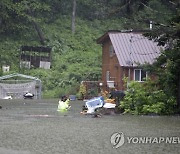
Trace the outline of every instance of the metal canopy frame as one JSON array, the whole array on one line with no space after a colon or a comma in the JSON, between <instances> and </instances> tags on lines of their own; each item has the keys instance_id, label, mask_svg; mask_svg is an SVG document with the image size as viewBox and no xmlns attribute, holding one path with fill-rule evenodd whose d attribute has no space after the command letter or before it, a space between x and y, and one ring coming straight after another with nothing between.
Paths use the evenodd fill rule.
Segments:
<instances>
[{"instance_id":1,"label":"metal canopy frame","mask_svg":"<svg viewBox=\"0 0 180 154\"><path fill-rule=\"evenodd\" d=\"M6 79L9 79L15 77L20 77L25 78L30 80L26 80L28 81L32 80L36 81L36 85L38 85L39 86L38 95L37 99L41 99L41 95L42 87L41 80L39 78L35 77L22 74L16 73L12 73L14 74L11 74L3 76L0 77L0 82L3 81L7 81ZM21 81L26 81L24 80L18 80ZM7 80L9 81L13 81L11 80Z\"/></svg>"},{"instance_id":2,"label":"metal canopy frame","mask_svg":"<svg viewBox=\"0 0 180 154\"><path fill-rule=\"evenodd\" d=\"M14 74L7 75L0 77L0 80L9 79L10 78L17 77L17 76L29 79L33 80L37 80L41 81L41 80L35 77L30 76L22 74L16 73L12 73Z\"/></svg>"}]
</instances>

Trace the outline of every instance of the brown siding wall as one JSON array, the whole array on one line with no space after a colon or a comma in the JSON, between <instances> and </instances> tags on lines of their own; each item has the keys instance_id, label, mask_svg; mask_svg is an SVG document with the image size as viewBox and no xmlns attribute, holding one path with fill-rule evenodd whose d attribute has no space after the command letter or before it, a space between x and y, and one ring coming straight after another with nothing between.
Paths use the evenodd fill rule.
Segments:
<instances>
[{"instance_id":1,"label":"brown siding wall","mask_svg":"<svg viewBox=\"0 0 180 154\"><path fill-rule=\"evenodd\" d=\"M103 52L102 53L102 76L103 86L103 90L109 90L107 86L106 76L106 72L109 71L110 73L110 79L111 81L115 81L115 86L118 90L122 90L124 89L123 86L123 80L122 82L123 74L123 70L121 66L120 66L116 55L115 54L111 56L110 55L109 51L110 45L112 45L110 41L111 40L104 42L103 46L102 47Z\"/></svg>"},{"instance_id":2,"label":"brown siding wall","mask_svg":"<svg viewBox=\"0 0 180 154\"><path fill-rule=\"evenodd\" d=\"M107 85L106 74L107 71L111 72L110 73L110 80L115 82L115 88L119 90L124 90L126 89L126 85L124 84L123 79L124 77L128 77L129 75L129 68L127 67L121 67L118 61L116 54L115 54L112 56L110 56L109 50L111 43L109 39L108 41L104 42L103 46L102 47L102 74L103 90L105 90L110 91L110 90ZM130 80L134 80L134 69L132 68L130 68Z\"/></svg>"}]
</instances>

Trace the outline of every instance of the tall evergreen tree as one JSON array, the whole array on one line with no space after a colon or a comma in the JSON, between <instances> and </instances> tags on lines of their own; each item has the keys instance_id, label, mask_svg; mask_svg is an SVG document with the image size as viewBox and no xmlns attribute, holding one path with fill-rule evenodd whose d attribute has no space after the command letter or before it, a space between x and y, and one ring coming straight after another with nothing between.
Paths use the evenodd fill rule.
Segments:
<instances>
[{"instance_id":1,"label":"tall evergreen tree","mask_svg":"<svg viewBox=\"0 0 180 154\"><path fill-rule=\"evenodd\" d=\"M159 44L160 45L164 46L165 50L163 51L155 64L153 65L152 70L158 75L159 79L160 87L165 91L167 95L171 96L175 96L177 101L177 106L179 113L180 111L180 61L180 37L179 39L180 33L180 8L179 10L180 3L178 2L173 2L173 7L175 8L173 16L167 25L160 23L156 23L156 25L151 33L147 34L148 38L155 39Z\"/></svg>"}]
</instances>

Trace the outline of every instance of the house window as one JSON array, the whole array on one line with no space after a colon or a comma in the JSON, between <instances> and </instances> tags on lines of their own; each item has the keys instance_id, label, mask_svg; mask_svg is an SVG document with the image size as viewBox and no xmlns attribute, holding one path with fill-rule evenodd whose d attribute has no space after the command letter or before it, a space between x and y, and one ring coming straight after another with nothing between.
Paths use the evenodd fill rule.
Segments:
<instances>
[{"instance_id":1,"label":"house window","mask_svg":"<svg viewBox=\"0 0 180 154\"><path fill-rule=\"evenodd\" d=\"M110 79L110 71L107 71L106 74L106 81L109 81Z\"/></svg>"},{"instance_id":2,"label":"house window","mask_svg":"<svg viewBox=\"0 0 180 154\"><path fill-rule=\"evenodd\" d=\"M109 53L111 57L115 54L115 53L114 49L112 45L110 45L109 48Z\"/></svg>"},{"instance_id":3,"label":"house window","mask_svg":"<svg viewBox=\"0 0 180 154\"><path fill-rule=\"evenodd\" d=\"M141 69L135 69L134 72L134 80L137 81L141 82L146 80L147 74L147 72Z\"/></svg>"}]
</instances>

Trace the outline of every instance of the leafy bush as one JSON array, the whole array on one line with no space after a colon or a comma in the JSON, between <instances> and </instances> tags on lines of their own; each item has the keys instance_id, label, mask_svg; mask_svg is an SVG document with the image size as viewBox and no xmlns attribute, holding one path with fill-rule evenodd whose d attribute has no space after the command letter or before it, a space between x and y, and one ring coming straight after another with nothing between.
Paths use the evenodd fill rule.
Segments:
<instances>
[{"instance_id":1,"label":"leafy bush","mask_svg":"<svg viewBox=\"0 0 180 154\"><path fill-rule=\"evenodd\" d=\"M147 114L151 113L162 114L165 107L164 103L162 102L158 102L158 103L150 105L143 105L142 112L142 113Z\"/></svg>"},{"instance_id":2,"label":"leafy bush","mask_svg":"<svg viewBox=\"0 0 180 154\"><path fill-rule=\"evenodd\" d=\"M87 91L86 92L86 87L82 82L80 85L79 92L77 94L78 99L84 99L85 97L85 95Z\"/></svg>"},{"instance_id":3,"label":"leafy bush","mask_svg":"<svg viewBox=\"0 0 180 154\"><path fill-rule=\"evenodd\" d=\"M158 88L156 87L155 87L153 82L150 80L148 80L143 83L132 81L128 84L128 89L126 92L126 94L122 102L121 103L120 107L124 109L125 111L125 113L140 114L153 114L151 113L160 114L172 114L174 110L175 100L175 98L173 97L168 97L165 93L164 91L156 89Z\"/></svg>"}]
</instances>

